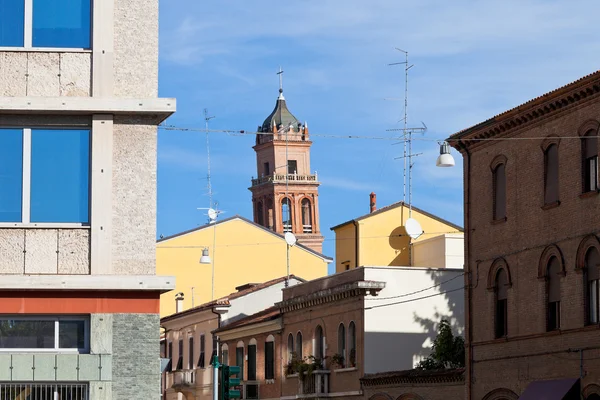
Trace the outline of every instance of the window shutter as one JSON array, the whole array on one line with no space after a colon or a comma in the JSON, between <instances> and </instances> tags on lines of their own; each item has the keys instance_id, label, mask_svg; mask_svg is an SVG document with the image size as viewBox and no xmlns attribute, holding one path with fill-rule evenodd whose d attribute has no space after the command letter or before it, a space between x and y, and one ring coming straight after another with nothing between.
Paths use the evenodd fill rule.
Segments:
<instances>
[{"instance_id":1,"label":"window shutter","mask_svg":"<svg viewBox=\"0 0 600 400\"><path fill-rule=\"evenodd\" d=\"M274 342L266 342L265 345L265 379L274 379Z\"/></svg>"},{"instance_id":2,"label":"window shutter","mask_svg":"<svg viewBox=\"0 0 600 400\"><path fill-rule=\"evenodd\" d=\"M585 261L585 265L587 269L587 274L588 280L596 280L600 279L600 254L596 248L591 248L586 255Z\"/></svg>"},{"instance_id":3,"label":"window shutter","mask_svg":"<svg viewBox=\"0 0 600 400\"><path fill-rule=\"evenodd\" d=\"M250 381L255 381L256 379L256 345L248 345L248 367L247 380Z\"/></svg>"},{"instance_id":4,"label":"window shutter","mask_svg":"<svg viewBox=\"0 0 600 400\"><path fill-rule=\"evenodd\" d=\"M507 300L508 279L506 271L504 269L500 269L497 274L496 278L496 282L497 300Z\"/></svg>"},{"instance_id":5,"label":"window shutter","mask_svg":"<svg viewBox=\"0 0 600 400\"><path fill-rule=\"evenodd\" d=\"M494 219L498 220L502 219L506 217L506 186L505 165L501 164L496 167L494 174Z\"/></svg>"},{"instance_id":6,"label":"window shutter","mask_svg":"<svg viewBox=\"0 0 600 400\"><path fill-rule=\"evenodd\" d=\"M546 164L545 171L545 204L551 204L558 201L559 175L558 162L558 145L552 144L547 149L545 155L545 160Z\"/></svg>"},{"instance_id":7,"label":"window shutter","mask_svg":"<svg viewBox=\"0 0 600 400\"><path fill-rule=\"evenodd\" d=\"M561 269L559 261L556 257L552 257L549 264L548 269L548 303L556 302L560 301L561 297L560 288L560 275Z\"/></svg>"}]
</instances>

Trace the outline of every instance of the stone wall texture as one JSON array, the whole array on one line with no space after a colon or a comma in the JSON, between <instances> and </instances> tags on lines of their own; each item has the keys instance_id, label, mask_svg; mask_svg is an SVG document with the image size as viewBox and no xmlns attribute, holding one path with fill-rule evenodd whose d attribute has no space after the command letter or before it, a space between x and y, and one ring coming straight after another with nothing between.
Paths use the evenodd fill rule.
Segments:
<instances>
[{"instance_id":1,"label":"stone wall texture","mask_svg":"<svg viewBox=\"0 0 600 400\"><path fill-rule=\"evenodd\" d=\"M160 319L158 314L114 314L112 331L113 367L112 400L145 399L159 399L160 391L159 331Z\"/></svg>"}]
</instances>

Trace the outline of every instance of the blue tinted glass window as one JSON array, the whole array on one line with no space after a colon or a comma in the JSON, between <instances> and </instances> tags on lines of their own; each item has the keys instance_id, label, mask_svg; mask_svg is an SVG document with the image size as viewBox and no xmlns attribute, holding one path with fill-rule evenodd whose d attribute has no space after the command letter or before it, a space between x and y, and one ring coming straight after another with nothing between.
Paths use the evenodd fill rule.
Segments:
<instances>
[{"instance_id":1,"label":"blue tinted glass window","mask_svg":"<svg viewBox=\"0 0 600 400\"><path fill-rule=\"evenodd\" d=\"M0 129L0 222L21 222L22 214L22 188L23 144L23 132L19 129Z\"/></svg>"},{"instance_id":2,"label":"blue tinted glass window","mask_svg":"<svg viewBox=\"0 0 600 400\"><path fill-rule=\"evenodd\" d=\"M24 47L24 4L25 0L0 0L0 46L13 47Z\"/></svg>"},{"instance_id":3,"label":"blue tinted glass window","mask_svg":"<svg viewBox=\"0 0 600 400\"><path fill-rule=\"evenodd\" d=\"M33 24L32 43L33 47L83 48L90 48L91 24L91 0L33 0Z\"/></svg>"},{"instance_id":4,"label":"blue tinted glass window","mask_svg":"<svg viewBox=\"0 0 600 400\"><path fill-rule=\"evenodd\" d=\"M30 206L31 222L78 223L89 223L89 186L90 164L90 134L88 130L44 130L32 129L31 176L31 195Z\"/></svg>"}]
</instances>

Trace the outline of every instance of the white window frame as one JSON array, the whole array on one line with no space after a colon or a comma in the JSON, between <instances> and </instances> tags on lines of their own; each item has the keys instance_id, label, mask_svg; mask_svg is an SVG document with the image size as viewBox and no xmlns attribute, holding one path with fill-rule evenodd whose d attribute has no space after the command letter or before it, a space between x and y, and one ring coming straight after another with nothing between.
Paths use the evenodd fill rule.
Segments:
<instances>
[{"instance_id":1,"label":"white window frame","mask_svg":"<svg viewBox=\"0 0 600 400\"><path fill-rule=\"evenodd\" d=\"M24 38L23 47L0 46L0 51L29 51L52 52L90 52L93 50L84 48L64 48L56 47L58 48L42 47L33 47L32 41L33 31L33 2L36 0L20 0L24 2ZM90 0L90 8L91 12L90 17L90 29L93 29L93 10L94 0ZM93 32L90 32L90 40L93 36ZM90 46L93 44L90 41Z\"/></svg>"},{"instance_id":2,"label":"white window frame","mask_svg":"<svg viewBox=\"0 0 600 400\"><path fill-rule=\"evenodd\" d=\"M34 316L12 315L0 317L0 321L15 320L26 321L55 321L54 342L54 348L0 348L0 353L13 353L17 352L38 353L58 353L81 354L86 354L90 352L90 316ZM59 321L84 321L84 348L59 348Z\"/></svg>"},{"instance_id":3,"label":"white window frame","mask_svg":"<svg viewBox=\"0 0 600 400\"><path fill-rule=\"evenodd\" d=\"M32 223L30 218L31 184L31 165L32 159L31 155L32 147L32 128L27 128L15 126L1 126L0 130L5 129L15 129L23 131L22 178L22 210L21 222L4 222L0 221L0 228L81 228L90 229L90 223L66 223L62 222L38 223ZM91 187L92 181L91 168L92 148L90 147L89 156L90 165L89 178L89 185L88 189L91 193ZM66 130L77 129L73 127L57 127L56 130ZM90 131L90 146L91 146L91 127L80 128ZM89 216L91 219L91 203L88 209ZM89 201L91 201L91 196L90 194Z\"/></svg>"}]
</instances>

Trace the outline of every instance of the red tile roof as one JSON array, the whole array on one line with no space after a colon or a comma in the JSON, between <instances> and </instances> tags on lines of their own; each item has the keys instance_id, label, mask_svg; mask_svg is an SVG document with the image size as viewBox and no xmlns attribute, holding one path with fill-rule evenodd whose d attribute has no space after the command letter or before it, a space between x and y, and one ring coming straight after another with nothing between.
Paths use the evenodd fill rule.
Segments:
<instances>
[{"instance_id":1,"label":"red tile roof","mask_svg":"<svg viewBox=\"0 0 600 400\"><path fill-rule=\"evenodd\" d=\"M451 382L464 381L465 368L460 368L458 369L434 370L421 370L417 369L398 371L393 371L371 374L366 374L360 380L363 385L370 386L409 383Z\"/></svg>"}]
</instances>

